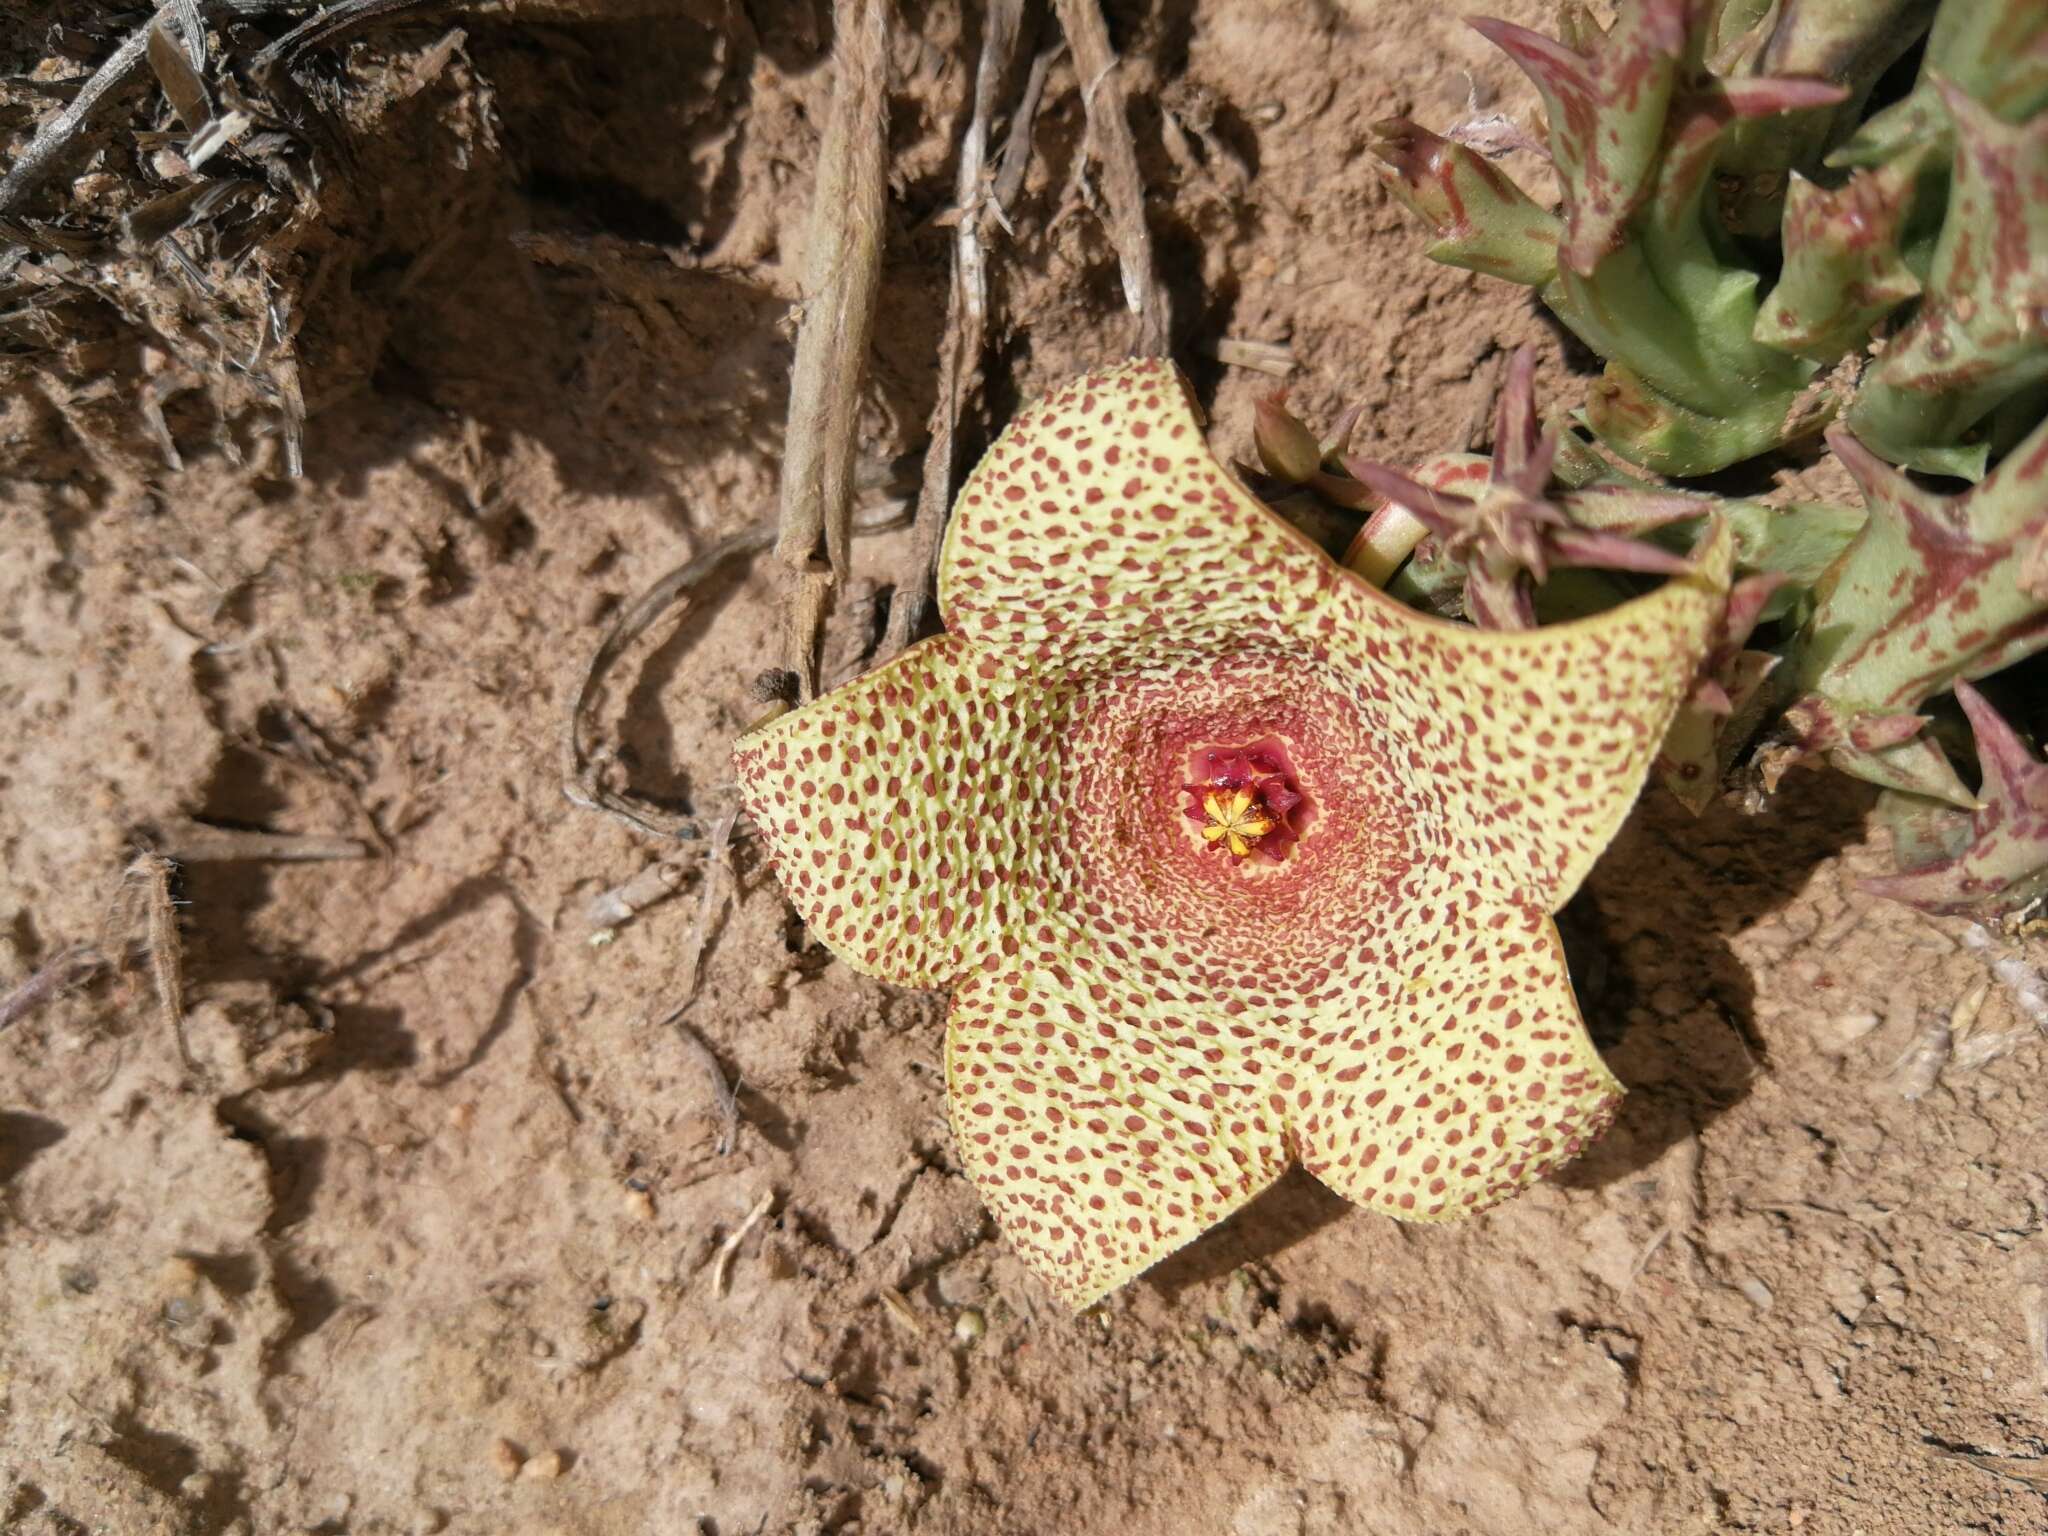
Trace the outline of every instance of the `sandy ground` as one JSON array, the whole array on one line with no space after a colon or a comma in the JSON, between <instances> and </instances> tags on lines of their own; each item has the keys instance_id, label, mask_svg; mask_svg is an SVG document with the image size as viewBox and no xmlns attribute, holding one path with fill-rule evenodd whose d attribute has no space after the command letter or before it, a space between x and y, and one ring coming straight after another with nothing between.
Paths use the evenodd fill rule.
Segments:
<instances>
[{"instance_id":1,"label":"sandy ground","mask_svg":"<svg viewBox=\"0 0 2048 1536\"><path fill-rule=\"evenodd\" d=\"M138 846L191 847L190 822L366 842L374 857L326 863L187 859L173 888L184 953L187 1063L143 967L99 978L0 1035L0 1528L32 1533L1216 1533L1220 1536L2032 1532L2048 1527L2048 1140L2042 1050L1964 933L1858 893L1884 860L1862 793L1800 774L1765 814L1690 817L1654 792L1565 919L1587 1015L1630 1095L1619 1126L1567 1176L1463 1227L1410 1229L1352 1210L1300 1175L1097 1310L1071 1318L1021 1269L981 1214L948 1140L938 1064L942 999L872 985L810 948L748 845L685 1022L742 1089L728 1154L704 1061L672 1023L696 888L603 936L585 909L661 850L563 799L558 739L576 672L610 616L659 573L772 510L805 206L827 96L822 5L751 5L754 33L711 5L567 1L375 31L331 62L354 160L303 243L306 477L283 479L274 442L234 458L210 447L197 405L169 412L187 467L170 473L119 389L39 364L10 364L0 424L0 977L10 984L74 941L118 948L146 933L146 891L121 873ZM1365 404L1359 446L1392 458L1443 446L1489 398L1491 356L1536 341L1553 396L1584 389L1524 294L1429 265L1363 162L1375 119L1533 109L1533 96L1446 7L1207 1L1113 9L1180 345L1224 450L1244 451L1260 376L1213 360L1220 336L1291 344L1305 414ZM945 281L945 210L975 31L936 5L897 43L889 261L862 442L872 480L921 444ZM636 794L708 818L732 804L726 753L775 630L777 580L764 560L736 565L632 653L597 718ZM1126 345L1113 256L1093 215L1065 198L1081 124L1077 82L1054 69L1028 191L996 245L995 410ZM834 619L836 665L859 665L863 588ZM862 545L870 576L902 553L887 537ZM1926 1046L1960 1007L1952 1057Z\"/></svg>"}]
</instances>

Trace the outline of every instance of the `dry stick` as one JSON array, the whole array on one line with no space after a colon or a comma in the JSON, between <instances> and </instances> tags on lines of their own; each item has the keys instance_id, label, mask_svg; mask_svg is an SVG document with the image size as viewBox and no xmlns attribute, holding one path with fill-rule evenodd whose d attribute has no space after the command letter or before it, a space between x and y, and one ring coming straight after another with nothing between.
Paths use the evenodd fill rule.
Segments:
<instances>
[{"instance_id":1,"label":"dry stick","mask_svg":"<svg viewBox=\"0 0 2048 1536\"><path fill-rule=\"evenodd\" d=\"M721 815L713 827L705 853L698 912L682 956L681 1006L685 1008L696 995L703 952L709 937L710 927L725 905L726 896L724 876L732 837L739 814L739 807L735 806Z\"/></svg>"},{"instance_id":2,"label":"dry stick","mask_svg":"<svg viewBox=\"0 0 2048 1536\"><path fill-rule=\"evenodd\" d=\"M0 1030L4 1030L101 968L105 962L99 953L88 945L74 944L61 951L36 970L17 987L0 999Z\"/></svg>"},{"instance_id":3,"label":"dry stick","mask_svg":"<svg viewBox=\"0 0 2048 1536\"><path fill-rule=\"evenodd\" d=\"M956 220L952 279L937 388L917 510L909 580L899 582L891 599L888 633L876 661L887 660L905 648L925 619L941 534L951 500L957 427L967 394L979 383L988 307L988 277L981 227L989 187L984 184L988 138L998 90L1018 44L1023 0L994 0L985 19L971 121L961 142L956 177Z\"/></svg>"},{"instance_id":4,"label":"dry stick","mask_svg":"<svg viewBox=\"0 0 2048 1536\"><path fill-rule=\"evenodd\" d=\"M60 155L96 112L137 73L146 58L150 36L156 27L174 22L176 5L167 2L152 18L127 37L93 73L70 103L44 123L0 181L0 214L4 214L33 192L54 168Z\"/></svg>"},{"instance_id":5,"label":"dry stick","mask_svg":"<svg viewBox=\"0 0 2048 1536\"><path fill-rule=\"evenodd\" d=\"M346 33L368 23L425 4L428 0L338 0L308 18L257 54L251 65L251 76L260 81L265 80L281 65L287 70L292 69L306 52L338 39Z\"/></svg>"},{"instance_id":6,"label":"dry stick","mask_svg":"<svg viewBox=\"0 0 2048 1536\"><path fill-rule=\"evenodd\" d=\"M360 839L275 833L253 830L217 827L188 819L166 825L161 832L163 853L174 862L312 862L369 858L370 850Z\"/></svg>"},{"instance_id":7,"label":"dry stick","mask_svg":"<svg viewBox=\"0 0 2048 1536\"><path fill-rule=\"evenodd\" d=\"M688 1007L687 1002L663 1020L664 1025L673 1025L681 1035L686 1046L703 1069L710 1082L719 1123L719 1132L714 1144L714 1152L721 1157L728 1155L736 1142L739 1114L737 1095L739 1084L737 1079L729 1085L716 1058L702 1039L679 1015Z\"/></svg>"},{"instance_id":8,"label":"dry stick","mask_svg":"<svg viewBox=\"0 0 2048 1536\"><path fill-rule=\"evenodd\" d=\"M165 0L152 17L135 30L102 62L70 102L41 126L0 180L0 215L7 213L32 193L52 173L64 151L98 111L108 104L141 68L147 55L150 35L156 27L169 24L184 30L186 16L196 14L200 6L185 0ZM228 8L242 15L254 16L285 8L291 0L230 0Z\"/></svg>"},{"instance_id":9,"label":"dry stick","mask_svg":"<svg viewBox=\"0 0 2048 1536\"><path fill-rule=\"evenodd\" d=\"M184 1068L195 1076L204 1076L189 1047L185 1026L182 946L170 886L177 865L156 853L142 853L128 866L127 875L142 882L145 902L147 951L162 1016L172 1033Z\"/></svg>"},{"instance_id":10,"label":"dry stick","mask_svg":"<svg viewBox=\"0 0 2048 1536\"><path fill-rule=\"evenodd\" d=\"M993 198L999 214L1007 211L1021 193L1028 170L1035 118L1042 103L1051 66L1067 48L1064 39L1057 39L1036 53L997 162Z\"/></svg>"},{"instance_id":11,"label":"dry stick","mask_svg":"<svg viewBox=\"0 0 2048 1536\"><path fill-rule=\"evenodd\" d=\"M1057 0L1058 16L1069 43L1081 85L1088 129L1088 144L1102 167L1102 189L1109 208L1108 231L1118 254L1127 306L1138 320L1133 353L1144 356L1165 356L1169 348L1170 315L1167 295L1157 280L1144 208L1144 187L1129 126L1125 96L1105 23L1096 0Z\"/></svg>"},{"instance_id":12,"label":"dry stick","mask_svg":"<svg viewBox=\"0 0 2048 1536\"><path fill-rule=\"evenodd\" d=\"M695 845L687 845L644 867L638 874L592 898L586 907L585 918L596 936L621 926L643 911L677 894L687 879L691 868L702 854Z\"/></svg>"},{"instance_id":13,"label":"dry stick","mask_svg":"<svg viewBox=\"0 0 2048 1536\"><path fill-rule=\"evenodd\" d=\"M694 818L666 816L629 802L597 781L601 760L585 752L581 732L583 717L601 678L626 647L677 600L687 595L728 561L766 549L775 540L776 526L763 522L724 539L662 576L614 619L585 666L571 698L563 739L563 793L573 804L616 818L636 830L670 838L697 838L702 830Z\"/></svg>"},{"instance_id":14,"label":"dry stick","mask_svg":"<svg viewBox=\"0 0 2048 1536\"><path fill-rule=\"evenodd\" d=\"M757 553L776 542L777 524L764 522L726 538L662 576L614 618L583 669L572 695L562 736L563 793L573 804L611 817L640 832L671 839L695 840L704 834L696 818L667 816L629 801L598 781L604 757L586 748L582 732L583 719L606 672L630 644L677 601L684 599L728 561ZM870 510L852 529L858 535L887 531L901 525L903 503L885 502Z\"/></svg>"},{"instance_id":15,"label":"dry stick","mask_svg":"<svg viewBox=\"0 0 2048 1536\"><path fill-rule=\"evenodd\" d=\"M833 105L821 148L806 245L803 317L798 331L785 442L777 558L791 571L791 594L785 620L784 651L805 701L816 695L819 639L830 588L848 575L853 463L861 384L872 328L883 238L887 62L892 0L840 0L835 11Z\"/></svg>"},{"instance_id":16,"label":"dry stick","mask_svg":"<svg viewBox=\"0 0 2048 1536\"><path fill-rule=\"evenodd\" d=\"M712 1289L715 1297L723 1297L727 1292L732 1262L741 1244L772 1208L776 1197L773 1188L764 1193L733 1232L727 1236L716 1254L712 1268Z\"/></svg>"}]
</instances>

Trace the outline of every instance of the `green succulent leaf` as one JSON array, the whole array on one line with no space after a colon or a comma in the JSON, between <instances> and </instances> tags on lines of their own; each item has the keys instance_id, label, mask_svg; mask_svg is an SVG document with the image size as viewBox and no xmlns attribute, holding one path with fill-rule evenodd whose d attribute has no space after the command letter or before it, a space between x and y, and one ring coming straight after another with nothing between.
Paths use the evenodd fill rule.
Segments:
<instances>
[{"instance_id":1,"label":"green succulent leaf","mask_svg":"<svg viewBox=\"0 0 2048 1536\"><path fill-rule=\"evenodd\" d=\"M1779 281L1761 307L1753 334L1765 346L1828 363L1866 344L1879 321L1922 291L1902 252L1906 227L1916 208L1915 194L1929 157L1924 148L1916 148L1883 165L1856 173L1839 188L1827 189L1794 173L1783 213L1783 266Z\"/></svg>"},{"instance_id":2,"label":"green succulent leaf","mask_svg":"<svg viewBox=\"0 0 2048 1536\"><path fill-rule=\"evenodd\" d=\"M1504 51L1530 78L1544 99L1550 125L1548 146L1566 190L1565 236L1559 256L1561 266L1586 276L1621 243L1625 226L1650 192L1658 165L1664 115L1678 80L1687 42L1687 0L1637 0L1622 7L1614 26L1591 56L1524 28L1495 19L1474 19L1473 26Z\"/></svg>"},{"instance_id":3,"label":"green succulent leaf","mask_svg":"<svg viewBox=\"0 0 2048 1536\"><path fill-rule=\"evenodd\" d=\"M1918 469L1975 478L1982 473L1989 444L1962 440L2006 398L2048 379L2048 111L2018 125L2009 124L1938 75L1934 84L1956 130L1954 187L1920 308L1912 322L1887 346L1872 376L1866 377L1847 420L1858 436L1883 457Z\"/></svg>"},{"instance_id":4,"label":"green succulent leaf","mask_svg":"<svg viewBox=\"0 0 2048 1536\"><path fill-rule=\"evenodd\" d=\"M1965 807L1975 804L1937 748L1916 733L1893 740L1883 722L1909 718L1925 700L1965 678L1983 677L2048 647L2048 602L2026 588L2028 561L2048 529L2048 423L2044 423L1980 484L1952 498L1927 491L1876 456L1843 427L1829 432L1829 444L1858 482L1871 516L1820 585L1818 605L1783 671L1794 703L1786 715L1800 751L1825 752L1838 768L1883 786L1925 794Z\"/></svg>"},{"instance_id":5,"label":"green succulent leaf","mask_svg":"<svg viewBox=\"0 0 2048 1536\"><path fill-rule=\"evenodd\" d=\"M2048 893L2048 767L2034 758L2014 730L1976 690L1959 681L1955 692L1974 730L1983 777L1980 806L1968 815L1895 801L1892 810L1895 855L1904 869L1900 874L1864 882L1868 890L1928 911L1993 916L2019 910Z\"/></svg>"},{"instance_id":6,"label":"green succulent leaf","mask_svg":"<svg viewBox=\"0 0 2048 1536\"><path fill-rule=\"evenodd\" d=\"M1560 221L1521 191L1510 178L1472 149L1445 139L1405 119L1391 119L1376 125L1375 151L1383 184L1435 232L1437 239L1426 253L1437 262L1540 288L1555 278Z\"/></svg>"}]
</instances>

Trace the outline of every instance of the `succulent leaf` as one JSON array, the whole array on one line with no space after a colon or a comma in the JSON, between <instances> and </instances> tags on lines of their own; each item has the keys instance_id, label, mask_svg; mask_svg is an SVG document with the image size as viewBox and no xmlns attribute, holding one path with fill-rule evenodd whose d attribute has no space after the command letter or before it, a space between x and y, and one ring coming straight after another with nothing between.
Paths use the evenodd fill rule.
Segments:
<instances>
[{"instance_id":1,"label":"succulent leaf","mask_svg":"<svg viewBox=\"0 0 2048 1536\"><path fill-rule=\"evenodd\" d=\"M1669 574L1686 568L1685 557L1627 535L1692 512L1690 502L1621 486L1606 486L1589 493L1605 504L1602 526L1584 526L1547 493L1559 435L1538 427L1533 400L1534 353L1523 347L1513 357L1497 408L1491 461L1444 456L1425 466L1422 478L1354 457L1344 462L1362 484L1411 516L1436 539L1441 557L1463 572L1463 614L1484 629L1530 629L1538 623L1533 588L1547 579L1553 565ZM1384 543L1370 522L1347 560L1364 573L1375 573L1384 562ZM1475 473L1474 464L1485 464L1483 480Z\"/></svg>"},{"instance_id":2,"label":"succulent leaf","mask_svg":"<svg viewBox=\"0 0 2048 1536\"><path fill-rule=\"evenodd\" d=\"M1802 0L1792 5L1746 0L1714 9L1700 24L1705 36L1705 58L1714 73L1724 77L1754 75L1822 79L1844 87L1844 98L1834 106L1810 108L1771 122L1737 129L1718 165L1723 182L1722 212L1731 232L1758 238L1777 233L1789 175L1816 169L1827 152L1853 129L1878 78L1926 34L1939 0Z\"/></svg>"},{"instance_id":3,"label":"succulent leaf","mask_svg":"<svg viewBox=\"0 0 2048 1536\"><path fill-rule=\"evenodd\" d=\"M1321 446L1309 428L1286 409L1286 390L1282 388L1255 401L1254 447L1266 472L1287 485L1300 485L1311 481L1321 470L1323 458Z\"/></svg>"},{"instance_id":4,"label":"succulent leaf","mask_svg":"<svg viewBox=\"0 0 2048 1536\"><path fill-rule=\"evenodd\" d=\"M1400 118L1375 125L1380 181L1434 231L1437 240L1426 253L1437 262L1540 288L1555 278L1560 222L1535 203L1507 176L1477 152Z\"/></svg>"},{"instance_id":5,"label":"succulent leaf","mask_svg":"<svg viewBox=\"0 0 2048 1536\"><path fill-rule=\"evenodd\" d=\"M1340 569L1254 500L1209 454L1179 376L1150 359L1083 377L1019 414L962 489L941 559L940 599L949 634L742 738L734 752L742 793L791 901L822 938L855 966L899 983L955 988L946 1053L954 1125L965 1165L1024 1261L1075 1307L1088 1305L1242 1205L1295 1160L1348 1198L1409 1220L1451 1220L1503 1199L1572 1155L1610 1119L1619 1089L1586 1040L1550 919L1617 831L1712 638L1727 592L1731 540L1717 524L1693 568L1647 596L1578 624L1493 634L1426 618ZM1226 834L1209 840L1189 817L1190 774L1242 756L1290 796L1223 806ZM1284 814L1302 830L1280 861L1236 856Z\"/></svg>"},{"instance_id":6,"label":"succulent leaf","mask_svg":"<svg viewBox=\"0 0 2048 1536\"><path fill-rule=\"evenodd\" d=\"M1952 816L1930 827L1925 818L1898 850L1904 862L1923 861L1901 874L1865 881L1866 889L1927 911L1995 916L2018 910L2048 893L2048 765L2035 760L2017 734L1976 690L1960 680L1954 690L1974 729L1983 778L1979 805L1963 831ZM1947 857L1929 857L1945 845Z\"/></svg>"},{"instance_id":7,"label":"succulent leaf","mask_svg":"<svg viewBox=\"0 0 2048 1536\"><path fill-rule=\"evenodd\" d=\"M1976 478L1983 472L1987 446L1962 441L2005 398L2048 378L2048 110L2018 125L2009 124L1938 75L1932 81L1956 130L1954 183L1923 300L1912 322L1887 345L1872 376L1865 378L1847 421L1862 440L1885 459L1932 472Z\"/></svg>"},{"instance_id":8,"label":"succulent leaf","mask_svg":"<svg viewBox=\"0 0 2048 1536\"><path fill-rule=\"evenodd\" d=\"M2048 105L2048 11L2032 0L1946 0L1934 17L1916 86L1909 95L1866 120L1852 138L1828 156L1827 164L1839 168L1880 164L1916 145L1927 145L1945 159L1951 144L1951 120L1941 101L1937 80L1948 80L2005 121L2016 124Z\"/></svg>"},{"instance_id":9,"label":"succulent leaf","mask_svg":"<svg viewBox=\"0 0 2048 1536\"><path fill-rule=\"evenodd\" d=\"M1795 647L1784 677L1795 701L1787 716L1798 749L1826 752L1839 768L1886 787L1926 794L1966 807L1974 803L1936 748L1922 738L1873 749L1860 721L1911 714L1926 700L1962 679L1985 676L2048 646L2048 604L2028 593L2021 577L2038 542L2048 531L2048 423L2044 423L1980 484L1953 498L1927 491L1877 457L1843 427L1829 432L1829 444L1859 484L1871 516L1820 587L1818 607Z\"/></svg>"},{"instance_id":10,"label":"succulent leaf","mask_svg":"<svg viewBox=\"0 0 2048 1536\"><path fill-rule=\"evenodd\" d=\"M1878 167L1856 172L1840 188L1826 189L1794 172L1782 217L1783 268L1778 282L1761 307L1753 333L1762 344L1827 363L1865 345L1879 321L1920 292L1920 282L1904 261L1901 248L1927 155L1918 147Z\"/></svg>"},{"instance_id":11,"label":"succulent leaf","mask_svg":"<svg viewBox=\"0 0 2048 1536\"><path fill-rule=\"evenodd\" d=\"M1657 166L1665 109L1678 80L1687 40L1687 0L1624 0L1615 24L1591 56L1513 24L1493 19L1475 19L1471 25L1505 52L1528 75L1544 99L1549 122L1548 145L1566 191L1565 235L1558 252L1559 267L1588 276L1621 242L1624 228L1650 190Z\"/></svg>"}]
</instances>

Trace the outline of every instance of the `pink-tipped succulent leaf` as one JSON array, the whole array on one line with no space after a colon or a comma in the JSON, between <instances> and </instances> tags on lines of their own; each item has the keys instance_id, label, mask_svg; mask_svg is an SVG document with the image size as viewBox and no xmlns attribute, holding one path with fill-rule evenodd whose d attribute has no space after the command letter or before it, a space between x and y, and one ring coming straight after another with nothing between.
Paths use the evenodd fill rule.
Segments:
<instances>
[{"instance_id":1,"label":"pink-tipped succulent leaf","mask_svg":"<svg viewBox=\"0 0 2048 1536\"><path fill-rule=\"evenodd\" d=\"M1976 689L1961 681L1954 690L1974 730L1983 779L1979 793L1980 803L1951 853L1905 873L1864 882L1870 891L1932 912L1995 915L2018 910L2048 892L2048 765L2034 759L2018 736Z\"/></svg>"},{"instance_id":2,"label":"pink-tipped succulent leaf","mask_svg":"<svg viewBox=\"0 0 2048 1536\"><path fill-rule=\"evenodd\" d=\"M1656 171L1663 122L1685 52L1688 0L1641 0L1623 7L1615 27L1589 55L1504 20L1476 19L1471 24L1510 56L1540 90L1549 115L1548 147L1568 192L1561 264L1586 275L1620 242L1625 224L1649 191Z\"/></svg>"},{"instance_id":3,"label":"pink-tipped succulent leaf","mask_svg":"<svg viewBox=\"0 0 2048 1536\"><path fill-rule=\"evenodd\" d=\"M1533 401L1534 354L1524 347L1514 354L1497 408L1492 459L1479 476L1480 461L1444 456L1425 480L1354 456L1344 461L1358 480L1392 505L1406 510L1438 540L1446 556L1464 567L1464 611L1476 624L1489 629L1529 629L1537 625L1533 586L1547 579L1552 565L1672 573L1686 568L1685 557L1614 530L1640 530L1700 512L1697 503L1621 486L1601 486L1585 493L1605 503L1607 528L1584 527L1569 511L1570 499L1551 500L1548 490L1558 440L1555 432L1539 429Z\"/></svg>"},{"instance_id":4,"label":"pink-tipped succulent leaf","mask_svg":"<svg viewBox=\"0 0 2048 1536\"><path fill-rule=\"evenodd\" d=\"M744 797L788 895L815 933L856 968L899 984L953 989L945 1057L952 1118L963 1161L1020 1256L1074 1306L1088 1305L1243 1205L1296 1160L1347 1198L1407 1219L1451 1220L1501 1200L1571 1156L1610 1119L1620 1090L1585 1036L1551 918L1617 830L1716 630L1729 574L1729 538L1717 524L1694 568L1646 597L1580 623L1521 633L1486 633L1423 617L1343 571L1267 511L1209 454L1178 372L1149 359L1078 378L1017 416L961 491L942 556L940 596L948 633L739 741L734 755Z\"/></svg>"}]
</instances>

